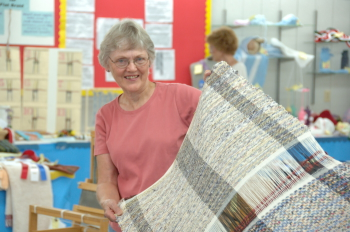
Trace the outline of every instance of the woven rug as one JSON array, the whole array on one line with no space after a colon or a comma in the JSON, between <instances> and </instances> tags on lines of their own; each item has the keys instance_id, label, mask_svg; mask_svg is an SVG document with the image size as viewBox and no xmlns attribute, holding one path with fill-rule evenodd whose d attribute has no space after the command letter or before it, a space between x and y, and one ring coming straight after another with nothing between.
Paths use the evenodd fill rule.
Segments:
<instances>
[{"instance_id":1,"label":"woven rug","mask_svg":"<svg viewBox=\"0 0 350 232\"><path fill-rule=\"evenodd\" d=\"M306 127L262 91L249 84L245 78L237 75L233 69L224 62L220 62L213 67L212 74L206 81L195 115L174 163L163 177L153 185L138 195L120 204L125 213L116 219L123 231L179 231L183 232L202 231L350 231L350 178L349 165L335 160L324 152Z\"/></svg>"}]
</instances>

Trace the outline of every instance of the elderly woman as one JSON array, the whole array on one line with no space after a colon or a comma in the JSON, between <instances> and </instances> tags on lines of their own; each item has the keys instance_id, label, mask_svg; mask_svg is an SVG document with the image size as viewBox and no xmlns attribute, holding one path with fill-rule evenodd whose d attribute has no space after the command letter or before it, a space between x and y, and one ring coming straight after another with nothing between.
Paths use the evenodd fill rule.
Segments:
<instances>
[{"instance_id":1,"label":"elderly woman","mask_svg":"<svg viewBox=\"0 0 350 232\"><path fill-rule=\"evenodd\" d=\"M116 82L124 92L114 100L101 107L96 116L95 130L96 134L94 155L96 155L98 171L97 198L105 212L105 216L111 221L110 226L116 231L121 231L116 222L116 215L123 214L118 205L119 199L126 199L138 194L153 184L164 175L175 159L192 119L199 100L200 90L184 84L169 84L149 81L150 68L155 58L154 44L144 29L132 20L122 20L111 28L101 45L99 56L99 62L106 70L112 74Z\"/></svg>"},{"instance_id":2,"label":"elderly woman","mask_svg":"<svg viewBox=\"0 0 350 232\"><path fill-rule=\"evenodd\" d=\"M241 62L237 61L234 57L234 55L237 49L239 44L238 39L236 35L232 29L226 26L223 26L213 31L207 38L209 45L210 52L213 60L217 62L224 61L231 65L233 69L237 70L240 76L247 78L247 70L245 65Z\"/></svg>"}]
</instances>

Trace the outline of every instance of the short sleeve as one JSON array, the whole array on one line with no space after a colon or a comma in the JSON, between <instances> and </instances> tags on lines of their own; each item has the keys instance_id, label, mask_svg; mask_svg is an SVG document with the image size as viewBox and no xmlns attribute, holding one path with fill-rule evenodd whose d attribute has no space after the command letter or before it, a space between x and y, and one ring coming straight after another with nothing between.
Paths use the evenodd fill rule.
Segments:
<instances>
[{"instance_id":1,"label":"short sleeve","mask_svg":"<svg viewBox=\"0 0 350 232\"><path fill-rule=\"evenodd\" d=\"M107 141L106 124L105 120L103 116L102 110L100 109L96 115L95 126L95 138L94 155L107 154L109 154L106 141Z\"/></svg>"},{"instance_id":2,"label":"short sleeve","mask_svg":"<svg viewBox=\"0 0 350 232\"><path fill-rule=\"evenodd\" d=\"M176 102L179 115L183 121L187 126L189 126L191 122L198 104L201 93L201 90L194 88L194 87L183 84L178 84L176 92Z\"/></svg>"}]
</instances>

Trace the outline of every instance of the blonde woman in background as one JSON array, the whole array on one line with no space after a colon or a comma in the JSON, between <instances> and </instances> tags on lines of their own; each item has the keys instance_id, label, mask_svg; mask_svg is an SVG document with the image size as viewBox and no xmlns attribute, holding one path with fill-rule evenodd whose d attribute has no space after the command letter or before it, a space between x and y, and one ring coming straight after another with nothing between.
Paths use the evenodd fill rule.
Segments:
<instances>
[{"instance_id":1,"label":"blonde woman in background","mask_svg":"<svg viewBox=\"0 0 350 232\"><path fill-rule=\"evenodd\" d=\"M213 31L205 40L209 43L209 47L212 58L215 62L223 61L227 62L234 69L238 71L238 74L246 78L247 78L247 69L244 63L238 61L233 57L239 45L238 39L236 35L232 29L226 26L223 26Z\"/></svg>"}]
</instances>

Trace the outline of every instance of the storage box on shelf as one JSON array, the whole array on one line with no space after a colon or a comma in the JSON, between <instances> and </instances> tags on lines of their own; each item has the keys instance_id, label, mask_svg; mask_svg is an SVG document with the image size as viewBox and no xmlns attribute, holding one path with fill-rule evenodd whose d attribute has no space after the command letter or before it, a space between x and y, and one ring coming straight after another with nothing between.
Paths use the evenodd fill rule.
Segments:
<instances>
[{"instance_id":1,"label":"storage box on shelf","mask_svg":"<svg viewBox=\"0 0 350 232\"><path fill-rule=\"evenodd\" d=\"M80 131L81 91L82 67L82 54L80 50L68 49L42 48L26 47L24 53L24 66L23 89L23 113L22 130L41 130L53 133L62 130L72 130Z\"/></svg>"},{"instance_id":2,"label":"storage box on shelf","mask_svg":"<svg viewBox=\"0 0 350 232\"><path fill-rule=\"evenodd\" d=\"M21 116L21 81L20 56L19 47L13 47L15 46L8 47L4 46L0 46L0 93L1 105L8 108L11 112L10 114L11 118L10 123L12 125L8 125L15 129L20 128Z\"/></svg>"}]
</instances>

